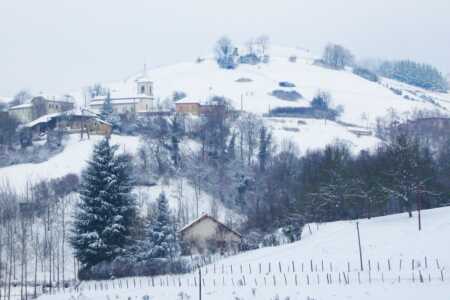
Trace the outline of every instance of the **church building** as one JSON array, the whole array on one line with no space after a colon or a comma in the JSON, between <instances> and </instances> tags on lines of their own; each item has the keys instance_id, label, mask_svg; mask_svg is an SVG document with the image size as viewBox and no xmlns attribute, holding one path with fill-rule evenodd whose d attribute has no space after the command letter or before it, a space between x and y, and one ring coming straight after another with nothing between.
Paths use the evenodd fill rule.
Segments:
<instances>
[{"instance_id":1,"label":"church building","mask_svg":"<svg viewBox=\"0 0 450 300\"><path fill-rule=\"evenodd\" d=\"M118 90L114 90L110 91L110 98L114 113L120 114L133 113L145 113L154 111L156 108L154 104L153 83L145 74L134 81L135 85L131 91L125 88ZM100 96L97 96L92 99L89 105L89 109L94 112L99 113L101 112L105 101L107 97L105 94Z\"/></svg>"}]
</instances>

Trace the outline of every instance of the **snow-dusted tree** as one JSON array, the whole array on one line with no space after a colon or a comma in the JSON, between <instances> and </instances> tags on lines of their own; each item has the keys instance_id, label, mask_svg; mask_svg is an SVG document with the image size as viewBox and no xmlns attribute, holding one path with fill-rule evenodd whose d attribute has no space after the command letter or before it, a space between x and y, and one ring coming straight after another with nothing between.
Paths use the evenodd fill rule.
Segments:
<instances>
[{"instance_id":1,"label":"snow-dusted tree","mask_svg":"<svg viewBox=\"0 0 450 300\"><path fill-rule=\"evenodd\" d=\"M16 131L19 125L19 121L12 115L6 113L6 114L0 116L0 150L1 152L3 146L8 147L12 147L13 144L15 139L14 139L16 135Z\"/></svg>"},{"instance_id":2,"label":"snow-dusted tree","mask_svg":"<svg viewBox=\"0 0 450 300\"><path fill-rule=\"evenodd\" d=\"M270 37L267 35L261 35L255 39L255 42L259 49L258 49L260 52L260 56L263 58L267 55L269 54L267 53L270 45Z\"/></svg>"},{"instance_id":3,"label":"snow-dusted tree","mask_svg":"<svg viewBox=\"0 0 450 300\"><path fill-rule=\"evenodd\" d=\"M258 153L259 168L262 173L266 170L266 166L270 155L271 155L271 138L272 140L271 134L267 129L265 126L262 126L260 130L259 150Z\"/></svg>"},{"instance_id":4,"label":"snow-dusted tree","mask_svg":"<svg viewBox=\"0 0 450 300\"><path fill-rule=\"evenodd\" d=\"M107 89L102 86L102 85L98 83L91 86L87 87L87 91L91 99L92 98L99 96L103 96L107 95Z\"/></svg>"},{"instance_id":5,"label":"snow-dusted tree","mask_svg":"<svg viewBox=\"0 0 450 300\"><path fill-rule=\"evenodd\" d=\"M15 95L13 99L9 104L10 107L18 105L23 104L29 101L34 97L32 95L28 90L24 89L22 90L21 90Z\"/></svg>"},{"instance_id":6,"label":"snow-dusted tree","mask_svg":"<svg viewBox=\"0 0 450 300\"><path fill-rule=\"evenodd\" d=\"M332 68L338 69L342 69L346 66L349 66L353 64L354 58L351 52L347 49L340 45L334 44L328 44L325 48L322 58L322 62L326 65Z\"/></svg>"},{"instance_id":7,"label":"snow-dusted tree","mask_svg":"<svg viewBox=\"0 0 450 300\"><path fill-rule=\"evenodd\" d=\"M167 198L164 193L161 193L157 200L157 210L156 215L153 219L149 221L146 227L146 236L151 248L150 256L153 258L172 258L179 253L179 247L177 243L175 226L171 219Z\"/></svg>"},{"instance_id":8,"label":"snow-dusted tree","mask_svg":"<svg viewBox=\"0 0 450 300\"><path fill-rule=\"evenodd\" d=\"M109 119L110 116L113 112L113 108L111 99L110 92L108 91L102 107L101 114L102 118L105 120Z\"/></svg>"},{"instance_id":9,"label":"snow-dusted tree","mask_svg":"<svg viewBox=\"0 0 450 300\"><path fill-rule=\"evenodd\" d=\"M82 175L80 191L80 200L76 207L72 232L71 243L75 251L75 255L83 265L87 267L92 266L102 261L109 261L125 252L125 247L129 244L131 229L136 212L135 200L131 195L133 184L130 178L130 166L129 157L124 155L115 155L116 146L111 146L108 139L104 139L95 146L93 155Z\"/></svg>"},{"instance_id":10,"label":"snow-dusted tree","mask_svg":"<svg viewBox=\"0 0 450 300\"><path fill-rule=\"evenodd\" d=\"M221 68L228 69L234 69L237 65L236 59L237 57L236 52L235 54L236 48L228 37L221 37L216 43L214 50L215 54L215 58L218 64Z\"/></svg>"}]
</instances>

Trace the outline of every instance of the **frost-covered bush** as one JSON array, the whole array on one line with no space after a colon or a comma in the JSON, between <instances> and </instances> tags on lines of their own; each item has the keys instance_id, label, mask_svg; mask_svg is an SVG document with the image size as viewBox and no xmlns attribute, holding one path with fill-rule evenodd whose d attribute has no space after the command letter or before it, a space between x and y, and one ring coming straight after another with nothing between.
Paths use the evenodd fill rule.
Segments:
<instances>
[{"instance_id":1,"label":"frost-covered bush","mask_svg":"<svg viewBox=\"0 0 450 300\"><path fill-rule=\"evenodd\" d=\"M279 81L279 86L282 87L296 87L296 85L294 83L286 81L281 81L280 83Z\"/></svg>"},{"instance_id":2,"label":"frost-covered bush","mask_svg":"<svg viewBox=\"0 0 450 300\"><path fill-rule=\"evenodd\" d=\"M303 98L303 97L300 93L295 90L285 91L286 90L284 90L278 89L274 90L269 94L281 100L290 101L297 101Z\"/></svg>"},{"instance_id":3,"label":"frost-covered bush","mask_svg":"<svg viewBox=\"0 0 450 300\"><path fill-rule=\"evenodd\" d=\"M185 273L190 271L190 266L188 258L167 259L157 258L138 261L135 257L131 256L124 256L118 257L111 262L102 262L89 268L80 269L78 276L80 280L102 280L114 278L118 278L136 276L154 276L175 273Z\"/></svg>"},{"instance_id":4,"label":"frost-covered bush","mask_svg":"<svg viewBox=\"0 0 450 300\"><path fill-rule=\"evenodd\" d=\"M401 90L396 88L390 87L390 90L395 94L401 96L403 93Z\"/></svg>"},{"instance_id":5,"label":"frost-covered bush","mask_svg":"<svg viewBox=\"0 0 450 300\"><path fill-rule=\"evenodd\" d=\"M177 101L183 99L187 97L187 94L185 92L181 91L174 91L173 95L172 96L173 101Z\"/></svg>"},{"instance_id":6,"label":"frost-covered bush","mask_svg":"<svg viewBox=\"0 0 450 300\"><path fill-rule=\"evenodd\" d=\"M356 75L373 82L378 82L379 80L378 76L373 72L365 68L360 67L356 67L353 69L353 73Z\"/></svg>"},{"instance_id":7,"label":"frost-covered bush","mask_svg":"<svg viewBox=\"0 0 450 300\"><path fill-rule=\"evenodd\" d=\"M263 233L254 229L247 234L243 237L242 244L241 242L240 249L243 251L258 249L262 244L263 237Z\"/></svg>"},{"instance_id":8,"label":"frost-covered bush","mask_svg":"<svg viewBox=\"0 0 450 300\"><path fill-rule=\"evenodd\" d=\"M337 109L329 109L331 108L325 110L312 107L277 107L270 110L269 116L278 116L276 117L288 116L293 117L291 116L307 118L324 119L334 120L340 115L341 111Z\"/></svg>"},{"instance_id":9,"label":"frost-covered bush","mask_svg":"<svg viewBox=\"0 0 450 300\"><path fill-rule=\"evenodd\" d=\"M215 58L219 66L224 69L235 69L237 66L237 57L236 48L228 37L223 37L217 41L214 49L215 53Z\"/></svg>"},{"instance_id":10,"label":"frost-covered bush","mask_svg":"<svg viewBox=\"0 0 450 300\"><path fill-rule=\"evenodd\" d=\"M316 95L311 102L311 107L316 109L323 110L328 110L330 105L331 99L331 95L327 92L323 91L319 91Z\"/></svg>"},{"instance_id":11,"label":"frost-covered bush","mask_svg":"<svg viewBox=\"0 0 450 300\"><path fill-rule=\"evenodd\" d=\"M261 59L257 55L253 53L250 53L239 57L239 62L242 64L246 64L255 65L261 62Z\"/></svg>"}]
</instances>

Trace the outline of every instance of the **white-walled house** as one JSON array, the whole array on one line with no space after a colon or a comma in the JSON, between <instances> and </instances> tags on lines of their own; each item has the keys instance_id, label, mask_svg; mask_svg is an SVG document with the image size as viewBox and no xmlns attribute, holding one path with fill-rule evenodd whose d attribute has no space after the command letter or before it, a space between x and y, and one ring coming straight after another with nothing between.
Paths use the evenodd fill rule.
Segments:
<instances>
[{"instance_id":1,"label":"white-walled house","mask_svg":"<svg viewBox=\"0 0 450 300\"><path fill-rule=\"evenodd\" d=\"M120 90L114 90L110 91L110 98L114 113L120 114L131 113L145 113L154 111L155 107L154 103L153 86L153 82L145 75L135 81L136 85L134 91ZM94 97L90 102L89 109L96 113L100 113L107 97L106 95Z\"/></svg>"},{"instance_id":2,"label":"white-walled house","mask_svg":"<svg viewBox=\"0 0 450 300\"><path fill-rule=\"evenodd\" d=\"M242 238L240 234L207 214L203 214L202 216L187 225L180 230L181 239L185 245L185 252L192 254L204 254L218 252L224 252L232 250L237 251L241 242Z\"/></svg>"}]
</instances>

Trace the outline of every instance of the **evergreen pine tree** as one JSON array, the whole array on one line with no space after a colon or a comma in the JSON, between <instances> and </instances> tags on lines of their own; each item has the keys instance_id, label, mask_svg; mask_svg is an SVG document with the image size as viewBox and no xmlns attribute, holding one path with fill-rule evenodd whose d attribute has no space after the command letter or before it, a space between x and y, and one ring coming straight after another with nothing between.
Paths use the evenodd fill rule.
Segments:
<instances>
[{"instance_id":1,"label":"evergreen pine tree","mask_svg":"<svg viewBox=\"0 0 450 300\"><path fill-rule=\"evenodd\" d=\"M152 248L151 253L151 258L171 258L175 256L179 250L176 239L174 226L171 221L169 208L167 199L164 193L161 193L157 200L157 213L156 218L147 225L147 238L150 243Z\"/></svg>"},{"instance_id":2,"label":"evergreen pine tree","mask_svg":"<svg viewBox=\"0 0 450 300\"><path fill-rule=\"evenodd\" d=\"M131 226L136 213L135 199L131 196L132 184L130 177L130 165L129 158L123 155L115 156L116 146L111 146L108 139L104 139L95 146L93 155L82 175L80 191L80 201L77 205L74 216L74 222L70 241L75 251L76 256L84 266L89 267L103 261L109 261L124 253L125 247L129 242Z\"/></svg>"},{"instance_id":3,"label":"evergreen pine tree","mask_svg":"<svg viewBox=\"0 0 450 300\"><path fill-rule=\"evenodd\" d=\"M111 99L110 92L108 91L102 107L101 115L102 119L106 121L109 120L110 116L113 112L113 108Z\"/></svg>"}]
</instances>

